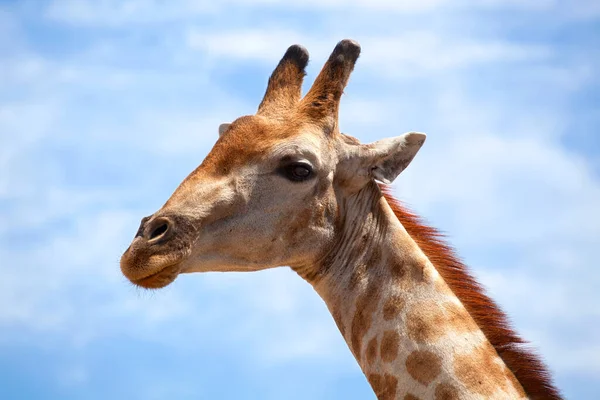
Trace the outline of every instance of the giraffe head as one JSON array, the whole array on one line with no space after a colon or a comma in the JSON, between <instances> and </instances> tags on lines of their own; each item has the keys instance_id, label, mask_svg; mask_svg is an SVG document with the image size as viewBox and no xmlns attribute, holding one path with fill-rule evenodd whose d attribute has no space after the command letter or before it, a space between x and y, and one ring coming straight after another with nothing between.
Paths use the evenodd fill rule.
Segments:
<instances>
[{"instance_id":1,"label":"giraffe head","mask_svg":"<svg viewBox=\"0 0 600 400\"><path fill-rule=\"evenodd\" d=\"M267 89L256 115L242 117L219 128L220 137L201 165L184 180L164 205L153 215L143 218L135 238L120 260L123 274L137 285L148 288L157 288L169 285L180 273L211 271L251 271L286 265L303 267L311 265L323 255L335 236L340 201L357 192L374 179L387 183L393 181L410 162L425 140L425 134L411 133L362 145L354 138L341 134L338 127L338 112L340 99L360 52L358 44L349 39L338 43L307 94L302 99L301 88L309 53L302 47L295 45L289 48L270 77Z\"/></svg>"}]
</instances>

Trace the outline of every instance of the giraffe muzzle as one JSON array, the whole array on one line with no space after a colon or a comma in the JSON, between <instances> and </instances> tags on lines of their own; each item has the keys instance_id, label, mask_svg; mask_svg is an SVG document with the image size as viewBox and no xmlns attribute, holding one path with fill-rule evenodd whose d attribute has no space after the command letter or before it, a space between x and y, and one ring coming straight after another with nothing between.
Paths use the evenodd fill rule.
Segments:
<instances>
[{"instance_id":1,"label":"giraffe muzzle","mask_svg":"<svg viewBox=\"0 0 600 400\"><path fill-rule=\"evenodd\" d=\"M121 258L120 265L122 272L133 284L145 288L161 288L173 282L181 271L181 263L189 254L191 239L187 228L189 224L182 218L170 215L155 215L143 218L133 241Z\"/></svg>"}]
</instances>

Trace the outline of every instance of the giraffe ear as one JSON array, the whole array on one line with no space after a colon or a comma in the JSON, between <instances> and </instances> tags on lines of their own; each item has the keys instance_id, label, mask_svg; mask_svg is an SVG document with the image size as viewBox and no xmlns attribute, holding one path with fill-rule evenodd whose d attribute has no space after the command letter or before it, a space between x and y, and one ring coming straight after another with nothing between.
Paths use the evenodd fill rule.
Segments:
<instances>
[{"instance_id":1,"label":"giraffe ear","mask_svg":"<svg viewBox=\"0 0 600 400\"><path fill-rule=\"evenodd\" d=\"M224 123L220 125L218 129L219 135L220 136L222 136L227 130L231 124L229 123Z\"/></svg>"},{"instance_id":2,"label":"giraffe ear","mask_svg":"<svg viewBox=\"0 0 600 400\"><path fill-rule=\"evenodd\" d=\"M397 137L384 139L373 143L361 146L360 156L361 160L360 164L362 168L369 168L367 173L373 180L373 178L386 184L392 183L397 177L410 163L425 141L426 137L425 133L410 132ZM360 175L366 174L364 172Z\"/></svg>"}]
</instances>

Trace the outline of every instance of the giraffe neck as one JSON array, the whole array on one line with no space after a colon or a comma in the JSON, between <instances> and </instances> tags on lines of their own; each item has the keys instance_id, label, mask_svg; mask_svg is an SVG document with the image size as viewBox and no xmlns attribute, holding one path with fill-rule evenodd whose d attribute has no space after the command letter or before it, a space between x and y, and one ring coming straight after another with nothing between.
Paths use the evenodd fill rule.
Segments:
<instances>
[{"instance_id":1,"label":"giraffe neck","mask_svg":"<svg viewBox=\"0 0 600 400\"><path fill-rule=\"evenodd\" d=\"M340 223L336 244L310 276L299 271L313 286L326 303L349 347L379 399L501 399L526 397L521 386L458 299L448 287L433 265L398 221L377 186L373 184L340 204L340 215L344 216Z\"/></svg>"}]
</instances>

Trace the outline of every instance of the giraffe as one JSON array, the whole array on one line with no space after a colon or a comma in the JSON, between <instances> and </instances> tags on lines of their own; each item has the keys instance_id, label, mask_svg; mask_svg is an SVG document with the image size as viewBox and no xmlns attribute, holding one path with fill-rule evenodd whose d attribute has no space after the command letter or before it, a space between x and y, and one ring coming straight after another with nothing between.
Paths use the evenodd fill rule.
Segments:
<instances>
[{"instance_id":1,"label":"giraffe","mask_svg":"<svg viewBox=\"0 0 600 400\"><path fill-rule=\"evenodd\" d=\"M309 55L301 45L290 46L268 80L267 89L255 115L241 117L219 127L219 138L199 167L186 177L163 206L153 215L143 218L134 240L121 258L120 269L131 282L143 288L156 289L170 284L182 273L217 271L254 271L288 265L320 294L378 399L561 399L543 362L524 345L524 341L512 331L502 310L488 297L436 230L427 226L391 196L389 186L410 163L425 141L425 134L414 132L365 144L339 130L338 118L340 98L360 53L360 46L352 40L339 41L304 98L301 88Z\"/></svg>"}]
</instances>

